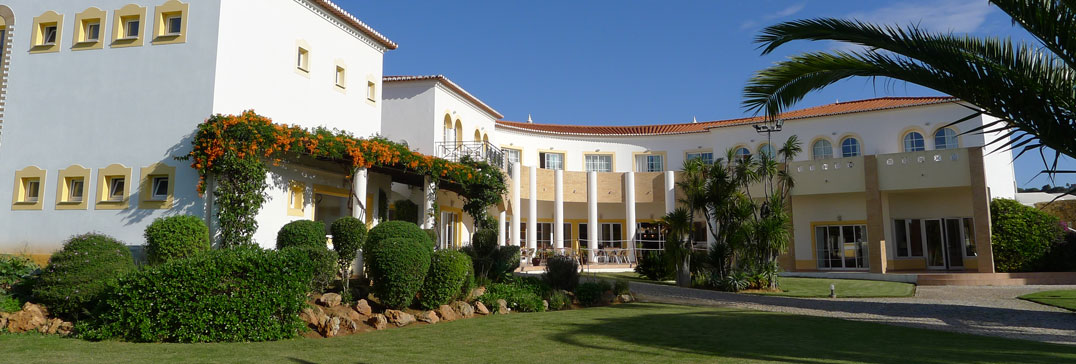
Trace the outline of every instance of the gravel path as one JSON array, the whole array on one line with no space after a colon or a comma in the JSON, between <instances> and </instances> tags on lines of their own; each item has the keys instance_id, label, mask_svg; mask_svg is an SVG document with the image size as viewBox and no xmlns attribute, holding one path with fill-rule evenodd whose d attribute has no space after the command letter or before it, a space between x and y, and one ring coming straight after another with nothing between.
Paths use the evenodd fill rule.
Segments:
<instances>
[{"instance_id":1,"label":"gravel path","mask_svg":"<svg viewBox=\"0 0 1076 364\"><path fill-rule=\"evenodd\" d=\"M1076 345L1076 313L1057 308L1016 299L1017 296L1036 291L1062 289L1076 289L1076 286L961 287L918 287L915 297L887 298L857 298L835 299L775 297L691 289L635 282L631 282L631 289L640 301L743 308L755 310L837 318L940 330L1072 345Z\"/></svg>"}]
</instances>

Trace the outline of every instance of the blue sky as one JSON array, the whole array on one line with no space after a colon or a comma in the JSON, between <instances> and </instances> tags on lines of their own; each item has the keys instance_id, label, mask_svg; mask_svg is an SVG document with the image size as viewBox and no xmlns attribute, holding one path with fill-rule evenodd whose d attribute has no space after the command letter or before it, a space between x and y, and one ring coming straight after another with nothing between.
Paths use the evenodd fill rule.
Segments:
<instances>
[{"instance_id":1,"label":"blue sky","mask_svg":"<svg viewBox=\"0 0 1076 364\"><path fill-rule=\"evenodd\" d=\"M833 0L671 1L428 1L406 0L382 1L336 0L338 4L401 45L385 55L385 74L444 74L501 112L508 120L525 121L529 113L539 123L628 125L716 120L745 116L741 103L741 90L752 73L799 51L831 49L840 46L834 43L804 42L791 44L770 55L762 57L752 40L762 27L782 21L816 17L848 17L880 23L905 25L915 23L930 30L1027 38L1023 31L1013 27L1008 17L984 0L938 0L878 1ZM834 102L883 96L915 96L938 95L935 91L902 83L854 79L831 86L806 98L797 108ZM1017 160L1017 183L1022 186L1039 186L1049 182L1045 177L1031 178L1043 167L1037 155ZM1056 183L1076 183L1076 177L1058 177ZM1065 160L1062 165L1076 170L1076 162Z\"/></svg>"}]
</instances>

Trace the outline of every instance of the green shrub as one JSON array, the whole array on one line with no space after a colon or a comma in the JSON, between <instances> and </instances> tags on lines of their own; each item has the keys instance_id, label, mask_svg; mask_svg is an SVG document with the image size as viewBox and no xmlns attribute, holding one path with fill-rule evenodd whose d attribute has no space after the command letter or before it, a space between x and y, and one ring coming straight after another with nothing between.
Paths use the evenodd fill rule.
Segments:
<instances>
[{"instance_id":1,"label":"green shrub","mask_svg":"<svg viewBox=\"0 0 1076 364\"><path fill-rule=\"evenodd\" d=\"M16 312L20 310L23 304L23 302L15 297L10 296L2 294L0 294L0 312ZM4 329L0 326L0 330Z\"/></svg>"},{"instance_id":2,"label":"green shrub","mask_svg":"<svg viewBox=\"0 0 1076 364\"><path fill-rule=\"evenodd\" d=\"M673 279L675 275L675 262L670 259L661 251L649 251L638 255L638 261L634 271L641 276L650 280L659 281L664 281Z\"/></svg>"},{"instance_id":3,"label":"green shrub","mask_svg":"<svg viewBox=\"0 0 1076 364\"><path fill-rule=\"evenodd\" d=\"M276 240L276 248L279 250L289 247L304 246L314 246L327 247L327 239L324 225L321 221L301 220L296 220L284 225L278 232Z\"/></svg>"},{"instance_id":4,"label":"green shrub","mask_svg":"<svg viewBox=\"0 0 1076 364\"><path fill-rule=\"evenodd\" d=\"M469 280L473 281L472 266L470 258L465 254L452 250L440 250L433 253L430 265L422 287L419 303L423 308L434 309L442 305L447 304L460 297L463 293L463 288Z\"/></svg>"},{"instance_id":5,"label":"green shrub","mask_svg":"<svg viewBox=\"0 0 1076 364\"><path fill-rule=\"evenodd\" d=\"M111 237L98 234L86 234L73 237L66 242L62 250L52 255L48 265L40 274L33 290L34 301L45 305L50 312L69 318L76 318L87 312L95 303L108 284L136 269L130 250L123 244Z\"/></svg>"},{"instance_id":6,"label":"green shrub","mask_svg":"<svg viewBox=\"0 0 1076 364\"><path fill-rule=\"evenodd\" d=\"M519 281L510 281L505 283L494 283L487 286L487 292L478 298L480 302L494 310L498 310L497 299L504 299L511 310L523 312L541 312L545 310L543 303L542 295L536 291L536 286Z\"/></svg>"},{"instance_id":7,"label":"green shrub","mask_svg":"<svg viewBox=\"0 0 1076 364\"><path fill-rule=\"evenodd\" d=\"M619 295L630 294L630 285L628 281L624 279L616 279L613 286L613 290L614 294Z\"/></svg>"},{"instance_id":8,"label":"green shrub","mask_svg":"<svg viewBox=\"0 0 1076 364\"><path fill-rule=\"evenodd\" d=\"M1059 240L1051 247L1049 252L1042 260L1041 268L1043 271L1060 272L1071 272L1076 271L1076 232L1069 231L1064 234L1064 238Z\"/></svg>"},{"instance_id":9,"label":"green shrub","mask_svg":"<svg viewBox=\"0 0 1076 364\"><path fill-rule=\"evenodd\" d=\"M159 264L174 259L180 259L192 256L210 249L209 231L205 223L200 217L188 215L166 217L158 218L145 229L144 235L146 242L146 252L148 260L151 264Z\"/></svg>"},{"instance_id":10,"label":"green shrub","mask_svg":"<svg viewBox=\"0 0 1076 364\"><path fill-rule=\"evenodd\" d=\"M387 223L383 223L371 230L371 238L367 243L363 258L368 258L367 265L369 274L373 282L372 292L379 299L381 304L387 307L399 309L408 307L419 290L422 286L431 263L431 252L423 234L423 240L402 237L373 240L374 232Z\"/></svg>"},{"instance_id":11,"label":"green shrub","mask_svg":"<svg viewBox=\"0 0 1076 364\"><path fill-rule=\"evenodd\" d=\"M11 289L11 287L39 272L40 268L37 264L25 257L10 255L4 255L0 254L0 293L3 293Z\"/></svg>"},{"instance_id":12,"label":"green shrub","mask_svg":"<svg viewBox=\"0 0 1076 364\"><path fill-rule=\"evenodd\" d=\"M297 336L306 326L297 315L306 305L307 283L314 272L301 248L290 248L279 251L242 247L234 249L213 250L187 259L176 260L125 276L105 295L99 315L82 335L90 340L119 339L138 342L225 342L278 340Z\"/></svg>"},{"instance_id":13,"label":"green shrub","mask_svg":"<svg viewBox=\"0 0 1076 364\"><path fill-rule=\"evenodd\" d=\"M327 286L334 281L338 272L338 258L337 254L326 247L308 246L296 246L283 249L282 251L289 251L289 254L299 254L306 257L301 263L305 268L313 272L309 280L305 282L310 292L324 292Z\"/></svg>"},{"instance_id":14,"label":"green shrub","mask_svg":"<svg viewBox=\"0 0 1076 364\"><path fill-rule=\"evenodd\" d=\"M344 269L353 262L366 240L367 232L366 224L357 218L349 216L338 219L332 223L331 227L333 247L337 254L342 269Z\"/></svg>"},{"instance_id":15,"label":"green shrub","mask_svg":"<svg viewBox=\"0 0 1076 364\"><path fill-rule=\"evenodd\" d=\"M571 308L571 297L567 295L564 291L558 290L553 290L550 294L547 300L549 304L549 310L563 310Z\"/></svg>"},{"instance_id":16,"label":"green shrub","mask_svg":"<svg viewBox=\"0 0 1076 364\"><path fill-rule=\"evenodd\" d=\"M404 221L390 221L380 223L369 231L367 238L367 243L371 243L386 239L399 238L421 242L427 245L429 250L433 250L433 242L427 233L417 225L413 223Z\"/></svg>"},{"instance_id":17,"label":"green shrub","mask_svg":"<svg viewBox=\"0 0 1076 364\"><path fill-rule=\"evenodd\" d=\"M474 263L474 269L476 278L491 280L495 282L503 280L508 275L520 266L520 249L516 246L499 246L497 239L498 235L496 229L479 229L472 235L472 245L460 250L469 255Z\"/></svg>"},{"instance_id":18,"label":"green shrub","mask_svg":"<svg viewBox=\"0 0 1076 364\"><path fill-rule=\"evenodd\" d=\"M582 306L595 306L603 304L602 297L605 292L612 290L612 288L609 283L603 280L582 283L576 288L575 295Z\"/></svg>"},{"instance_id":19,"label":"green shrub","mask_svg":"<svg viewBox=\"0 0 1076 364\"><path fill-rule=\"evenodd\" d=\"M577 261L567 256L554 256L548 260L543 277L546 282L555 290L566 290L571 291L575 289L579 282L579 266Z\"/></svg>"},{"instance_id":20,"label":"green shrub","mask_svg":"<svg viewBox=\"0 0 1076 364\"><path fill-rule=\"evenodd\" d=\"M395 214L392 220L397 221L402 221L416 223L418 219L419 210L417 204L409 200L398 200L393 203Z\"/></svg>"},{"instance_id":21,"label":"green shrub","mask_svg":"<svg viewBox=\"0 0 1076 364\"><path fill-rule=\"evenodd\" d=\"M992 221L992 245L995 267L998 272L1019 272L1036 270L1041 259L1047 255L1051 246L1061 237L1062 231L1058 219L1046 213L1034 208L1022 205L1014 200L1004 199L993 199L990 204L990 209Z\"/></svg>"}]
</instances>

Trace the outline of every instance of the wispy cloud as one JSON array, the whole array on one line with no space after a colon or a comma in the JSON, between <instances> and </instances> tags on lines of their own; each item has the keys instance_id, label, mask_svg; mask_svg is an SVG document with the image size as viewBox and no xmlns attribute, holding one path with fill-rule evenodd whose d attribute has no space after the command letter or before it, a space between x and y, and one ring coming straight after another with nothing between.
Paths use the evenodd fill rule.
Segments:
<instances>
[{"instance_id":1,"label":"wispy cloud","mask_svg":"<svg viewBox=\"0 0 1076 364\"><path fill-rule=\"evenodd\" d=\"M804 1L786 7L776 12L770 13L763 16L759 19L748 19L741 22L740 29L743 30L754 28L763 22L768 22L777 19L791 16L798 13L806 7L807 3L808 2Z\"/></svg>"},{"instance_id":2,"label":"wispy cloud","mask_svg":"<svg viewBox=\"0 0 1076 364\"><path fill-rule=\"evenodd\" d=\"M984 23L991 9L988 1L952 0L930 0L923 1L899 3L879 8L871 11L848 14L847 18L852 18L880 25L891 25L906 26L914 24L925 30L962 33L977 31Z\"/></svg>"}]
</instances>

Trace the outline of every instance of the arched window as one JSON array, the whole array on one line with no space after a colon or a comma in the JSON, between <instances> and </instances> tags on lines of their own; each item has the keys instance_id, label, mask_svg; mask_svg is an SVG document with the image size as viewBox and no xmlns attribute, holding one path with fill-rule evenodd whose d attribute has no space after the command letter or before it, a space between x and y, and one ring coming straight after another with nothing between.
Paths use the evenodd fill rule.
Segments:
<instances>
[{"instance_id":1,"label":"arched window","mask_svg":"<svg viewBox=\"0 0 1076 364\"><path fill-rule=\"evenodd\" d=\"M923 136L918 132L913 131L906 134L903 139L904 149L905 152L910 152L921 151L925 150L925 145Z\"/></svg>"},{"instance_id":2,"label":"arched window","mask_svg":"<svg viewBox=\"0 0 1076 364\"><path fill-rule=\"evenodd\" d=\"M774 147L768 143L763 143L759 148L758 153L771 159L776 159L776 153Z\"/></svg>"},{"instance_id":3,"label":"arched window","mask_svg":"<svg viewBox=\"0 0 1076 364\"><path fill-rule=\"evenodd\" d=\"M751 154L750 150L744 147L738 147L735 151L735 156L738 161L744 160L750 157L752 155Z\"/></svg>"},{"instance_id":4,"label":"arched window","mask_svg":"<svg viewBox=\"0 0 1076 364\"><path fill-rule=\"evenodd\" d=\"M819 160L820 159L828 159L833 157L832 145L829 141L824 139L821 139L814 142L812 146L812 153L813 159Z\"/></svg>"},{"instance_id":5,"label":"arched window","mask_svg":"<svg viewBox=\"0 0 1076 364\"><path fill-rule=\"evenodd\" d=\"M949 128L943 128L935 131L934 137L935 149L948 149L959 148L958 143L955 131Z\"/></svg>"},{"instance_id":6,"label":"arched window","mask_svg":"<svg viewBox=\"0 0 1076 364\"><path fill-rule=\"evenodd\" d=\"M476 129L474 133L474 140L477 144L477 142L481 142L481 133L480 131Z\"/></svg>"},{"instance_id":7,"label":"arched window","mask_svg":"<svg viewBox=\"0 0 1076 364\"><path fill-rule=\"evenodd\" d=\"M443 136L443 142L447 145L454 145L456 138L455 139L456 134L453 122L450 115L446 114L444 119Z\"/></svg>"},{"instance_id":8,"label":"arched window","mask_svg":"<svg viewBox=\"0 0 1076 364\"><path fill-rule=\"evenodd\" d=\"M455 131L455 141L457 146L461 145L463 141L463 129L461 121L458 119L456 119L455 124L454 133Z\"/></svg>"},{"instance_id":9,"label":"arched window","mask_svg":"<svg viewBox=\"0 0 1076 364\"><path fill-rule=\"evenodd\" d=\"M849 137L842 140L841 145L841 155L843 158L859 156L861 153L859 140L853 137Z\"/></svg>"}]
</instances>

